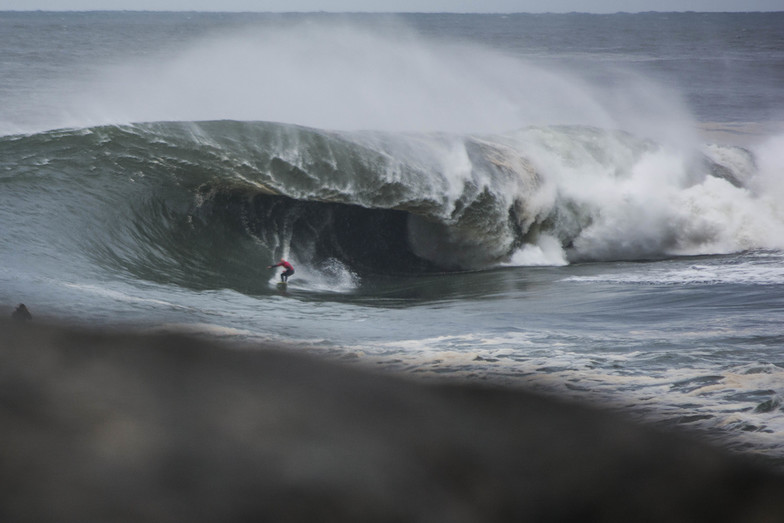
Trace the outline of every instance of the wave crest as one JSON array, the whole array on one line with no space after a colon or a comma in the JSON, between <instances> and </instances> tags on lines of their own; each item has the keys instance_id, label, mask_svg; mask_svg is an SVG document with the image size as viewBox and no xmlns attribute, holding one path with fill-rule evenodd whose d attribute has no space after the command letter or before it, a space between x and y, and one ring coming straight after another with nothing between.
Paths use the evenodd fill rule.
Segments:
<instances>
[{"instance_id":1,"label":"wave crest","mask_svg":"<svg viewBox=\"0 0 784 523\"><path fill-rule=\"evenodd\" d=\"M265 122L214 121L210 122L164 122L63 131L0 138L6 172L48 174L61 185L60 198L92 197L99 204L82 207L100 229L91 241L98 256L140 275L171 278L177 267L190 267L183 279L198 277L208 285L244 271L260 274L256 266L283 255L311 267L339 264L356 273L382 273L465 270L512 263L529 263L538 248L552 264L589 260L635 259L784 247L784 214L778 202L768 197L753 153L745 149L713 145L689 156L629 133L579 126L531 127L500 135L461 135L431 133L344 132ZM107 213L122 214L121 227L105 227Z\"/></svg>"}]
</instances>

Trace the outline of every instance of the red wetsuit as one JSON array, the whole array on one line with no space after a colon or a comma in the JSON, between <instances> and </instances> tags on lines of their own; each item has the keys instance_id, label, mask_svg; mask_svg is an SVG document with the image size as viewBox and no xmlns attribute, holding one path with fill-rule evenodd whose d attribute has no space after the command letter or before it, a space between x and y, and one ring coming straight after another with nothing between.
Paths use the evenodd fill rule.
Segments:
<instances>
[{"instance_id":1,"label":"red wetsuit","mask_svg":"<svg viewBox=\"0 0 784 523\"><path fill-rule=\"evenodd\" d=\"M285 269L283 273L281 273L281 281L287 281L288 277L294 274L294 269L292 265L288 262L284 260L282 260L277 264L270 266L272 268L281 266Z\"/></svg>"}]
</instances>

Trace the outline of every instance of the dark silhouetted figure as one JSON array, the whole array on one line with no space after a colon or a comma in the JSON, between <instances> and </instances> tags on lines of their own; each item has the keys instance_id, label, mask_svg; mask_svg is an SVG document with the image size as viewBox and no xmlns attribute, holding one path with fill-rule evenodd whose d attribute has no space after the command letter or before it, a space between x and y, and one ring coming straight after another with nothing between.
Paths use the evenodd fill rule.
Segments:
<instances>
[{"instance_id":1,"label":"dark silhouetted figure","mask_svg":"<svg viewBox=\"0 0 784 523\"><path fill-rule=\"evenodd\" d=\"M30 312L24 304L19 304L11 315L12 319L22 321L27 321L32 320L32 316Z\"/></svg>"}]
</instances>

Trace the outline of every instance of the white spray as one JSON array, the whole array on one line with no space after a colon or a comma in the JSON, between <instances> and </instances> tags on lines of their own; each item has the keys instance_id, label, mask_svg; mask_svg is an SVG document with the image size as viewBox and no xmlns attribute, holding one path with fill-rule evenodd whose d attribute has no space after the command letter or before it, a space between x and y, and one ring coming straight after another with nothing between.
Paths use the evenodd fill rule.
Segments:
<instances>
[{"instance_id":1,"label":"white spray","mask_svg":"<svg viewBox=\"0 0 784 523\"><path fill-rule=\"evenodd\" d=\"M184 49L110 68L74 96L64 98L70 112L91 123L112 123L134 121L226 119L274 121L341 130L375 129L392 131L505 132L530 125L579 124L657 133L656 139L683 133L672 126L687 114L678 98L652 83L628 74L618 75L618 84L609 92L566 70L536 65L481 46L430 40L397 23L366 26L336 21L307 21L278 28L263 26L247 28L189 43Z\"/></svg>"},{"instance_id":2,"label":"white spray","mask_svg":"<svg viewBox=\"0 0 784 523\"><path fill-rule=\"evenodd\" d=\"M784 247L784 219L781 208L781 159L774 144L760 148L759 172L747 173L748 188L738 188L727 181L699 174L695 161L702 155L692 119L677 93L631 73L613 71L613 88L599 87L580 76L578 72L537 65L480 46L429 40L396 23L364 28L349 23L312 21L280 27L252 27L200 40L177 52L111 68L80 93L63 98L73 121L57 122L65 126L136 121L225 119L277 121L330 129L503 134L537 125L540 130L552 125L589 126L609 131L620 129L658 144L641 153L619 140L605 139L591 145L590 140L558 133L525 140L526 153L544 180L539 193L525 196L543 215L566 202L580 210L580 233L566 241L562 230L546 231L511 257L510 263L564 263L577 259L625 259ZM458 182L466 176L461 163L453 174Z\"/></svg>"}]
</instances>

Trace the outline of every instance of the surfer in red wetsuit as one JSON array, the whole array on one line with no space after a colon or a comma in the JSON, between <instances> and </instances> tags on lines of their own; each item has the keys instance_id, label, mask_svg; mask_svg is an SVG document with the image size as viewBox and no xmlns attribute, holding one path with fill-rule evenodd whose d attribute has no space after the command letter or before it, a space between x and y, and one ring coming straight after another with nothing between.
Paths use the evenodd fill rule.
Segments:
<instances>
[{"instance_id":1,"label":"surfer in red wetsuit","mask_svg":"<svg viewBox=\"0 0 784 523\"><path fill-rule=\"evenodd\" d=\"M293 266L287 261L282 258L278 264L268 266L268 268L283 267L285 270L281 273L280 277L282 282L287 282L288 278L295 272Z\"/></svg>"}]
</instances>

